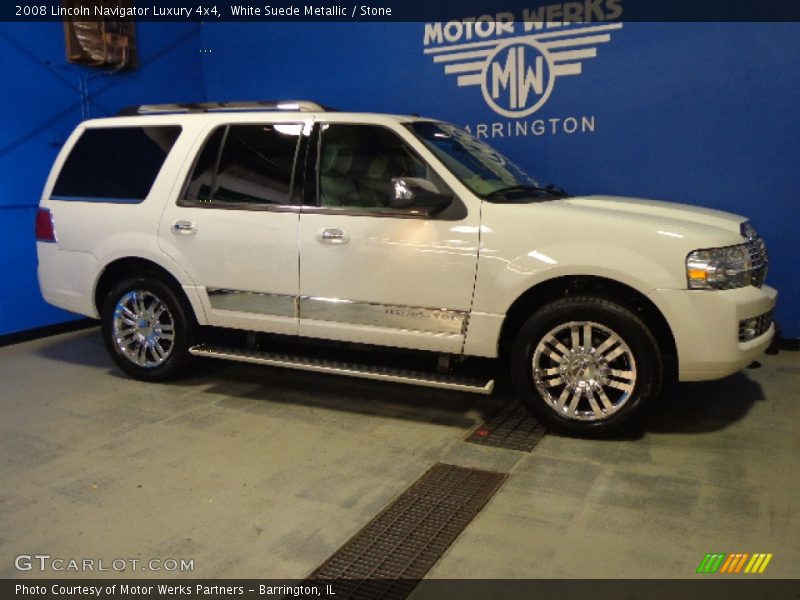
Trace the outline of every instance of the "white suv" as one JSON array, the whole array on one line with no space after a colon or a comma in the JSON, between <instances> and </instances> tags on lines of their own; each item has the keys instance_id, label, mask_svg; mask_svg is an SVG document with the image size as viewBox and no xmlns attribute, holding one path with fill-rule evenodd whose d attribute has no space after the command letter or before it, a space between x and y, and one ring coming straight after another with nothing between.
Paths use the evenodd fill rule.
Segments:
<instances>
[{"instance_id":1,"label":"white suv","mask_svg":"<svg viewBox=\"0 0 800 600\"><path fill-rule=\"evenodd\" d=\"M767 349L776 328L771 320L777 292L764 284L768 260L764 244L745 218L723 212L662 202L601 196L572 197L556 186L543 187L501 154L451 124L416 117L336 112L310 102L143 106L79 125L58 156L44 190L36 223L40 286L45 299L53 305L100 319L106 344L118 366L137 379L160 381L179 375L197 355L490 394L495 381L477 375L470 357L486 357L509 367L516 392L538 419L560 430L583 435L609 434L640 422L655 402L671 363L682 381L718 379L741 369ZM269 347L276 334L349 343L346 349L392 347L446 359L429 371L280 353ZM213 342L217 331L225 331L237 342Z\"/></svg>"}]
</instances>

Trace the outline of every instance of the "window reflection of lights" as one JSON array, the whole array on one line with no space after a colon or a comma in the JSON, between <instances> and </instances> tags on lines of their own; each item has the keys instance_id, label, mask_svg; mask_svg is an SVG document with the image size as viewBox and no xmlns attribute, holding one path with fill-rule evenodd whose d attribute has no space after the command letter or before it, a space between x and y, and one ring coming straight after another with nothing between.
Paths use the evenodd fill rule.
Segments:
<instances>
[{"instance_id":1,"label":"window reflection of lights","mask_svg":"<svg viewBox=\"0 0 800 600\"><path fill-rule=\"evenodd\" d=\"M301 124L293 124L274 124L273 126L276 131L282 134L286 135L295 136L299 136L305 127Z\"/></svg>"}]
</instances>

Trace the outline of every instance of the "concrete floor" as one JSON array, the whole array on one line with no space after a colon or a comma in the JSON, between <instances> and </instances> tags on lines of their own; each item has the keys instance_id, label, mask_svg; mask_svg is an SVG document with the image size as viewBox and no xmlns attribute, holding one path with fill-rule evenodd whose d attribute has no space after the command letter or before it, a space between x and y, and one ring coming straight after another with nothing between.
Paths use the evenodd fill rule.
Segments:
<instances>
[{"instance_id":1,"label":"concrete floor","mask_svg":"<svg viewBox=\"0 0 800 600\"><path fill-rule=\"evenodd\" d=\"M800 477L797 462L800 439L800 353L763 358L763 366L718 382L683 385L658 409L641 438L619 441L584 441L548 434L531 454L464 444L463 437L504 402L503 397L482 397L230 363L205 362L197 374L175 385L158 385L133 382L111 366L96 328L0 349L0 577L90 577L103 573L16 571L14 556L39 553L67 559L194 559L194 570L181 575L194 578L303 578L437 461L511 472L510 478L429 574L432 578L531 578L690 578L706 552L770 552L775 555L764 577L800 578ZM173 576L182 574L126 571L109 576Z\"/></svg>"}]
</instances>

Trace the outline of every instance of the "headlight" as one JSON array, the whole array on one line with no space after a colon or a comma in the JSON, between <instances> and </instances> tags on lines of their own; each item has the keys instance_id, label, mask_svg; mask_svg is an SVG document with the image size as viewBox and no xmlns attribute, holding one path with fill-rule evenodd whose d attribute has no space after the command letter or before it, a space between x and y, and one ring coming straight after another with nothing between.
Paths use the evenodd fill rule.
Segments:
<instances>
[{"instance_id":1,"label":"headlight","mask_svg":"<svg viewBox=\"0 0 800 600\"><path fill-rule=\"evenodd\" d=\"M749 286L753 279L753 266L747 244L733 246L692 251L686 259L686 266L688 285L689 289L728 289Z\"/></svg>"}]
</instances>

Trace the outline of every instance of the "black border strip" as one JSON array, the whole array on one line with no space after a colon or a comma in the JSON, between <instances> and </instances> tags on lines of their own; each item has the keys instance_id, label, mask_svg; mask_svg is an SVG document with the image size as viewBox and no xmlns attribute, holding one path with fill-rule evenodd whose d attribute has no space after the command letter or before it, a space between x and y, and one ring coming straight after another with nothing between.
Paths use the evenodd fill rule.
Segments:
<instances>
[{"instance_id":1,"label":"black border strip","mask_svg":"<svg viewBox=\"0 0 800 600\"><path fill-rule=\"evenodd\" d=\"M87 329L98 325L100 321L89 318L82 318L70 321L21 331L3 335L0 335L0 348L3 347L66 333Z\"/></svg>"},{"instance_id":2,"label":"black border strip","mask_svg":"<svg viewBox=\"0 0 800 600\"><path fill-rule=\"evenodd\" d=\"M426 600L515 600L531 598L582 598L615 599L624 598L656 600L678 598L685 600L707 600L711 598L725 598L729 600L750 600L754 598L797 598L797 579L771 579L760 575L732 576L698 575L677 569L676 577L691 577L691 579L493 579L405 579L406 587L416 587L414 597ZM193 598L244 600L263 600L267 598L296 599L305 595L317 599L343 600L341 596L331 594L332 590L323 583L296 580L152 578L122 579L78 579L58 578L0 579L0 595L4 598L60 598L64 600L77 600L89 597L84 592L87 587L99 588L101 600L164 600L182 597ZM385 590L394 580L333 580L327 583L349 585L364 583ZM140 591L135 594L122 592L123 585L138 587ZM183 587L185 596L178 595L174 589L178 586ZM16 592L16 585L27 587L26 591ZM53 587L59 591L57 596L52 594ZM379 598L377 594L363 598ZM174 586L166 591L165 586Z\"/></svg>"},{"instance_id":3,"label":"black border strip","mask_svg":"<svg viewBox=\"0 0 800 600\"><path fill-rule=\"evenodd\" d=\"M565 19L563 7L567 0L470 0L455 3L445 0L360 0L356 3L343 3L338 0L304 0L300 2L281 0L271 3L271 11L266 11L267 2L224 0L161 0L157 3L136 2L128 12L103 16L101 0L76 0L74 4L82 8L68 16L60 13L60 3L52 1L19 0L0 7L0 21L11 22L62 21L65 17L78 21L95 21L106 20L124 22L273 22L444 22L487 15L491 18L499 13L514 13L520 20L523 10L534 10L538 19L558 22ZM659 2L648 0L589 0L577 3L591 8L573 18L583 21L619 20L630 22L800 22L800 2L793 0L666 0ZM249 6L254 10L234 12L233 6ZM549 13L537 12L544 7L552 7Z\"/></svg>"}]
</instances>

